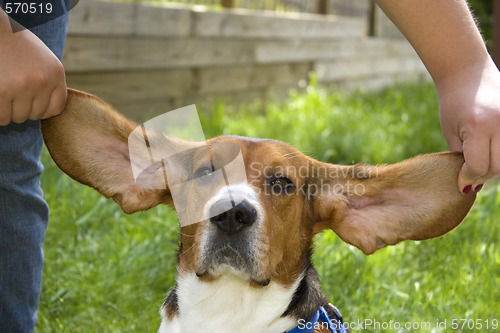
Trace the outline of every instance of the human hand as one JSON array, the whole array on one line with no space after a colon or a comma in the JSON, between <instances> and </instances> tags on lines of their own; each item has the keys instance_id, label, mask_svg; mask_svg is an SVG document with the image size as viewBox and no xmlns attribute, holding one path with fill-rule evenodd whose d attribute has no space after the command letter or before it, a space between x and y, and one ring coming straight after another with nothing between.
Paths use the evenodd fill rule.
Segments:
<instances>
[{"instance_id":1,"label":"human hand","mask_svg":"<svg viewBox=\"0 0 500 333\"><path fill-rule=\"evenodd\" d=\"M11 122L22 123L29 119L34 120L48 118L59 114L65 106L67 94L63 65L44 43L28 30L24 30L16 33L0 29L0 78L0 125L7 125Z\"/></svg>"},{"instance_id":2,"label":"human hand","mask_svg":"<svg viewBox=\"0 0 500 333\"><path fill-rule=\"evenodd\" d=\"M500 176L500 73L491 59L481 63L458 70L454 74L442 81L436 83L438 91L440 106L440 113L442 129L451 150L463 152L465 161L458 178L458 187L465 195L472 191L478 192L486 180Z\"/></svg>"}]
</instances>

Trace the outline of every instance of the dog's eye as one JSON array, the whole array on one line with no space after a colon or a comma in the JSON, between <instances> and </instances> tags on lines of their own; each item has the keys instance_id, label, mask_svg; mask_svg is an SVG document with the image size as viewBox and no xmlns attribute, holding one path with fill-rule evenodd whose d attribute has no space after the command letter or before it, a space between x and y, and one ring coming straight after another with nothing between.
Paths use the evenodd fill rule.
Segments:
<instances>
[{"instance_id":1,"label":"dog's eye","mask_svg":"<svg viewBox=\"0 0 500 333\"><path fill-rule=\"evenodd\" d=\"M194 174L194 178L200 183L202 184L210 182L211 178L212 178L213 174L212 168L208 167L201 167L197 169Z\"/></svg>"},{"instance_id":2,"label":"dog's eye","mask_svg":"<svg viewBox=\"0 0 500 333\"><path fill-rule=\"evenodd\" d=\"M276 177L270 180L271 190L276 194L289 194L294 191L296 187L295 186L293 182L289 179L285 177Z\"/></svg>"}]
</instances>

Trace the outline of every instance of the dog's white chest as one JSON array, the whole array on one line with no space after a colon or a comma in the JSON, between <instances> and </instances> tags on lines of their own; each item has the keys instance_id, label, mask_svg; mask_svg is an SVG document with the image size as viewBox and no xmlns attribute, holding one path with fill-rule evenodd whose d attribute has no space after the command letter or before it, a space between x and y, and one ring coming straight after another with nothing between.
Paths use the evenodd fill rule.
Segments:
<instances>
[{"instance_id":1,"label":"dog's white chest","mask_svg":"<svg viewBox=\"0 0 500 333\"><path fill-rule=\"evenodd\" d=\"M286 288L274 282L263 288L254 288L249 286L247 282L232 276L224 276L215 281L209 283L201 282L193 273L178 278L177 285L179 312L179 317L170 322L164 319L158 333L193 333L198 332L237 333L279 333L295 327L298 323L292 318L281 316L287 308L292 298L297 285Z\"/></svg>"}]
</instances>

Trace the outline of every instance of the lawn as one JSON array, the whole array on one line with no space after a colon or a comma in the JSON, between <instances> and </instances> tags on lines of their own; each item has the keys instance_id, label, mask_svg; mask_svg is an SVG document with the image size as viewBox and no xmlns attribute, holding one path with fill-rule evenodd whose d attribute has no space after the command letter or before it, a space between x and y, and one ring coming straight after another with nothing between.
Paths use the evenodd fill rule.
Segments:
<instances>
[{"instance_id":1,"label":"lawn","mask_svg":"<svg viewBox=\"0 0 500 333\"><path fill-rule=\"evenodd\" d=\"M43 158L46 169L41 183L51 210L51 216L45 244L45 268L37 331L44 332L155 332L159 325L158 311L164 296L174 282L176 253L179 227L175 213L169 207L158 207L147 212L125 215L112 201L102 198L92 190L74 182L60 172L45 152ZM341 241L333 232L324 232L317 237L314 260L327 296L342 312L346 321L364 323L369 320L385 323L393 322L423 325L431 323L432 330L405 330L364 328L366 332L414 332L419 331L456 332L480 331L467 328L472 322L457 322L462 330L451 329L452 319L481 321L484 332L495 332L485 327L500 319L500 222L500 184L491 181L482 192L467 219L460 227L442 238L421 242L406 242L368 256ZM263 113L259 105L250 105L237 112L218 102L211 110L205 110L202 123L207 136L230 134L273 138L288 142L307 154L323 161L346 164L361 162L376 164L394 162L422 153L447 150L446 144L440 131L435 90L430 84L396 86L377 93L333 93L312 84L305 93L292 92L288 102L268 105ZM444 319L448 329L436 329L436 320L443 326Z\"/></svg>"}]
</instances>

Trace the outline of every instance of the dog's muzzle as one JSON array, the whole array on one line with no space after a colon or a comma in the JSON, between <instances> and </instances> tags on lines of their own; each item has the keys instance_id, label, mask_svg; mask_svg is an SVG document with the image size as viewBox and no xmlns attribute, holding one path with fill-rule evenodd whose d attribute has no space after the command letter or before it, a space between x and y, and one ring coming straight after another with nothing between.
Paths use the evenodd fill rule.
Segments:
<instances>
[{"instance_id":1,"label":"dog's muzzle","mask_svg":"<svg viewBox=\"0 0 500 333\"><path fill-rule=\"evenodd\" d=\"M205 209L205 213L207 217L204 229L199 262L196 274L203 276L207 273L215 277L229 273L238 275L253 280L262 280L259 268L260 252L261 248L260 239L262 215L262 211L254 191L246 184L237 184L239 185L224 188L210 201Z\"/></svg>"}]
</instances>

